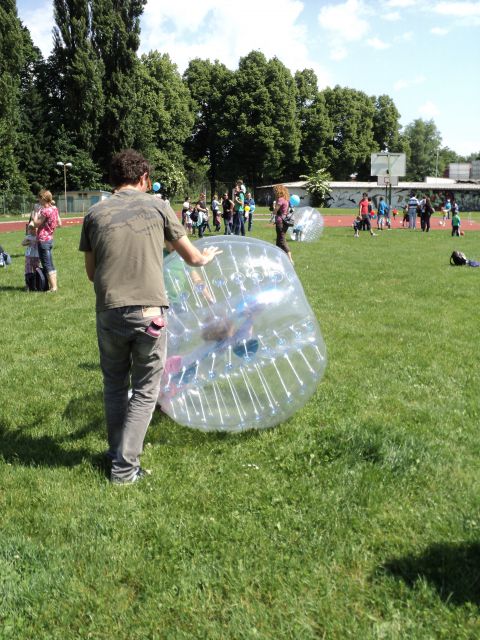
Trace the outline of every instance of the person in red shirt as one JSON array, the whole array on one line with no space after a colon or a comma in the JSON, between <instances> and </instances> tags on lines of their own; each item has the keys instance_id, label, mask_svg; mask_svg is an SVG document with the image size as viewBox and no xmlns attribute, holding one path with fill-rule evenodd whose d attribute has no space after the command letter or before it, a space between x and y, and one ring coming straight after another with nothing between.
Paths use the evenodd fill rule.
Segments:
<instances>
[{"instance_id":1,"label":"person in red shirt","mask_svg":"<svg viewBox=\"0 0 480 640\"><path fill-rule=\"evenodd\" d=\"M362 230L369 230L371 236L375 236L371 228L370 217L370 212L369 208L370 204L367 193L363 193L362 198L359 203L359 215L361 219L361 226Z\"/></svg>"}]
</instances>

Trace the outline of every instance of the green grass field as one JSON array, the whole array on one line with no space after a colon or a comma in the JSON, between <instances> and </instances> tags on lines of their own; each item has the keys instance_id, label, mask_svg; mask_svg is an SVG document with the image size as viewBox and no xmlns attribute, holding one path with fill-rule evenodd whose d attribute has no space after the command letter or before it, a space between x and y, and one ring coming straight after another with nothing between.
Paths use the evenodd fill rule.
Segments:
<instances>
[{"instance_id":1,"label":"green grass field","mask_svg":"<svg viewBox=\"0 0 480 640\"><path fill-rule=\"evenodd\" d=\"M450 251L458 248L472 258L480 258L479 234L472 232L454 240L447 232L422 233L399 230L353 239L351 229L327 229L316 244L292 244L297 272L318 318L327 345L329 364L316 394L300 413L275 429L234 435L205 434L182 427L156 413L147 436L142 464L154 472L147 482L129 487L112 487L105 478L101 454L105 447L100 373L97 356L93 291L83 272L83 257L77 250L80 227L59 228L54 255L59 274L59 294L28 294L23 291L22 233L3 234L0 242L14 257L13 266L0 271L2 310L0 388L0 639L16 640L277 639L477 639L480 635L480 481L478 297L480 269L449 267ZM254 235L273 242L274 228L257 223Z\"/></svg>"}]
</instances>

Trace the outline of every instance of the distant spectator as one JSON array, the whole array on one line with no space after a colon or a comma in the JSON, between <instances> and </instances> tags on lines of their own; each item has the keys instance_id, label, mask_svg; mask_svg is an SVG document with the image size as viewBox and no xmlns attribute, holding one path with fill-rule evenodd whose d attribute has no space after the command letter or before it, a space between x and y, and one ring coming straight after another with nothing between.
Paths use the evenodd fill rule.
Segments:
<instances>
[{"instance_id":1,"label":"distant spectator","mask_svg":"<svg viewBox=\"0 0 480 640\"><path fill-rule=\"evenodd\" d=\"M233 213L234 205L233 201L230 199L227 192L225 192L222 197L222 216L224 220L224 224L225 228L224 235L231 235L233 231L232 228Z\"/></svg>"},{"instance_id":2,"label":"distant spectator","mask_svg":"<svg viewBox=\"0 0 480 640\"><path fill-rule=\"evenodd\" d=\"M362 199L360 200L358 213L361 219L361 229L369 231L371 236L375 235L371 228L370 216L371 208L371 199L369 199L367 193L363 193Z\"/></svg>"},{"instance_id":3,"label":"distant spectator","mask_svg":"<svg viewBox=\"0 0 480 640\"><path fill-rule=\"evenodd\" d=\"M40 207L35 213L30 224L37 229L38 246L38 250L42 268L48 280L49 287L49 291L53 292L57 292L57 272L53 260L52 254L54 243L54 233L56 228L61 225L61 220L50 190L42 190L39 194Z\"/></svg>"},{"instance_id":4,"label":"distant spectator","mask_svg":"<svg viewBox=\"0 0 480 640\"><path fill-rule=\"evenodd\" d=\"M451 222L452 226L452 236L460 236L460 228L461 222L460 217L458 212L453 214Z\"/></svg>"},{"instance_id":5,"label":"distant spectator","mask_svg":"<svg viewBox=\"0 0 480 640\"><path fill-rule=\"evenodd\" d=\"M412 192L408 202L408 206L409 228L412 229L416 229L416 222L417 216L419 212L419 202L415 194Z\"/></svg>"},{"instance_id":6,"label":"distant spectator","mask_svg":"<svg viewBox=\"0 0 480 640\"><path fill-rule=\"evenodd\" d=\"M429 232L430 228L430 220L431 216L434 212L434 209L432 205L429 197L428 196L424 198L423 205L421 209L421 226L422 232Z\"/></svg>"},{"instance_id":7,"label":"distant spectator","mask_svg":"<svg viewBox=\"0 0 480 640\"><path fill-rule=\"evenodd\" d=\"M238 181L234 193L234 204L233 227L233 233L236 235L240 235L245 236L244 213L244 205L245 197L241 186Z\"/></svg>"},{"instance_id":8,"label":"distant spectator","mask_svg":"<svg viewBox=\"0 0 480 640\"><path fill-rule=\"evenodd\" d=\"M389 206L382 196L380 196L379 201L377 216L377 229L383 230L384 226L386 223L386 219L389 213Z\"/></svg>"},{"instance_id":9,"label":"distant spectator","mask_svg":"<svg viewBox=\"0 0 480 640\"><path fill-rule=\"evenodd\" d=\"M450 219L450 214L452 209L452 205L450 199L447 198L447 199L443 208L443 212L444 214L443 218L444 222Z\"/></svg>"},{"instance_id":10,"label":"distant spectator","mask_svg":"<svg viewBox=\"0 0 480 640\"><path fill-rule=\"evenodd\" d=\"M293 265L292 255L286 240L286 232L288 229L285 219L289 211L289 201L290 197L288 191L284 185L275 185L273 188L275 197L276 207L274 212L275 216L276 236L276 246L285 252Z\"/></svg>"},{"instance_id":11,"label":"distant spectator","mask_svg":"<svg viewBox=\"0 0 480 640\"><path fill-rule=\"evenodd\" d=\"M220 231L221 225L220 203L218 199L218 195L214 194L211 204L213 224L216 232Z\"/></svg>"},{"instance_id":12,"label":"distant spectator","mask_svg":"<svg viewBox=\"0 0 480 640\"><path fill-rule=\"evenodd\" d=\"M184 227L186 226L186 215L190 208L190 204L189 197L190 196L186 195L183 202L182 207L181 218L181 222Z\"/></svg>"},{"instance_id":13,"label":"distant spectator","mask_svg":"<svg viewBox=\"0 0 480 640\"><path fill-rule=\"evenodd\" d=\"M253 214L255 210L255 201L252 196L250 192L247 192L245 200L245 218L248 223L248 231L251 231L252 227L253 219ZM248 205L248 211L246 210Z\"/></svg>"}]
</instances>

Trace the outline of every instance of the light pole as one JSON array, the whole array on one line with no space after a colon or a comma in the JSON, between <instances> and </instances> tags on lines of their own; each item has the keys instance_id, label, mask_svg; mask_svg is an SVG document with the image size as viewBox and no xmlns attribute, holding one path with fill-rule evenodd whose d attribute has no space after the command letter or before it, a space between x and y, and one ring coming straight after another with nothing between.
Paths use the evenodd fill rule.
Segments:
<instances>
[{"instance_id":1,"label":"light pole","mask_svg":"<svg viewBox=\"0 0 480 640\"><path fill-rule=\"evenodd\" d=\"M64 187L65 209L65 215L67 215L68 211L67 202L67 198L66 194L67 190L67 186L66 177L67 167L70 168L72 167L72 163L70 162L65 163L60 161L56 163L56 164L63 167L64 175Z\"/></svg>"}]
</instances>

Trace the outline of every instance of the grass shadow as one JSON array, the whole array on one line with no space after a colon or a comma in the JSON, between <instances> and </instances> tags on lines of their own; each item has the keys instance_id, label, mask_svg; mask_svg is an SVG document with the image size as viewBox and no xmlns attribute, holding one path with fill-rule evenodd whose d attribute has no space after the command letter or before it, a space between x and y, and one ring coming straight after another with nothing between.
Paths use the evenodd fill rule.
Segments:
<instances>
[{"instance_id":1,"label":"grass shadow","mask_svg":"<svg viewBox=\"0 0 480 640\"><path fill-rule=\"evenodd\" d=\"M0 287L0 291L25 291L25 286L17 286L5 285L1 285Z\"/></svg>"},{"instance_id":2,"label":"grass shadow","mask_svg":"<svg viewBox=\"0 0 480 640\"><path fill-rule=\"evenodd\" d=\"M67 405L61 417L71 425L64 435L33 435L32 430L37 432L42 422L42 417L37 416L34 423L20 425L13 430L0 423L0 451L4 460L13 464L21 464L27 466L48 466L53 467L64 466L69 467L79 465L85 460L90 460L93 466L104 468L103 457L86 446L72 447L73 443L80 442L90 434L97 432L104 437L105 429L102 394L100 392L71 400Z\"/></svg>"},{"instance_id":3,"label":"grass shadow","mask_svg":"<svg viewBox=\"0 0 480 640\"><path fill-rule=\"evenodd\" d=\"M69 423L73 428L65 438L67 440L78 440L82 439L91 433L97 432L104 436L105 434L105 422L103 406L103 392L101 391L95 393L72 399L67 405L62 415L63 419Z\"/></svg>"},{"instance_id":4,"label":"grass shadow","mask_svg":"<svg viewBox=\"0 0 480 640\"><path fill-rule=\"evenodd\" d=\"M414 589L417 582L422 580L434 587L442 601L459 606L468 603L480 606L480 574L478 570L480 566L480 543L473 542L469 543L440 543L429 546L421 555L409 555L393 559L384 564L381 568L382 573L393 577L406 583L410 588Z\"/></svg>"},{"instance_id":5,"label":"grass shadow","mask_svg":"<svg viewBox=\"0 0 480 640\"><path fill-rule=\"evenodd\" d=\"M94 363L95 362L83 362L78 364L78 368L88 371L93 371L100 370L100 365L98 362Z\"/></svg>"},{"instance_id":6,"label":"grass shadow","mask_svg":"<svg viewBox=\"0 0 480 640\"><path fill-rule=\"evenodd\" d=\"M54 437L45 435L37 437L28 435L29 426L20 425L18 430L13 431L0 424L0 449L2 457L6 462L28 466L69 467L81 464L84 459L93 456L88 449L80 449L70 450L61 446L61 441Z\"/></svg>"}]
</instances>

